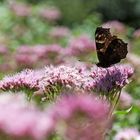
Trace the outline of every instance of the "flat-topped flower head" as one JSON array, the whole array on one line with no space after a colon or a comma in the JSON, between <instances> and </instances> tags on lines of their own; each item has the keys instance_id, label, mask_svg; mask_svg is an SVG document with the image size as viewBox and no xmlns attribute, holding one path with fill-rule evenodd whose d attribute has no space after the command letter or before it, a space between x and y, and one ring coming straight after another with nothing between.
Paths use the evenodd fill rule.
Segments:
<instances>
[{"instance_id":1,"label":"flat-topped flower head","mask_svg":"<svg viewBox=\"0 0 140 140\"><path fill-rule=\"evenodd\" d=\"M132 76L133 72L133 68L127 65L118 65L107 68L99 68L97 67L90 70L86 69L83 69L78 66L79 67L74 67L62 65L58 66L49 66L43 69L37 71L31 70L25 70L15 75L7 77L0 81L0 89L3 90L21 90L24 88L28 88L29 90L45 92L46 96L52 95L61 94L62 91L72 90L75 91L96 91L97 94L98 92L98 95L105 96L109 97L115 94L123 88L129 81L128 79Z\"/></svg>"},{"instance_id":2,"label":"flat-topped flower head","mask_svg":"<svg viewBox=\"0 0 140 140\"><path fill-rule=\"evenodd\" d=\"M53 67L46 67L45 71L45 75L43 79L39 82L41 88L45 90L47 90L47 87L50 87L52 84L52 86L57 84L61 86L61 85L65 87L74 88L80 88L81 86L82 75L80 73L79 69L78 69L74 67L73 68L71 67L60 65L62 66L55 67L51 66Z\"/></svg>"},{"instance_id":3,"label":"flat-topped flower head","mask_svg":"<svg viewBox=\"0 0 140 140\"><path fill-rule=\"evenodd\" d=\"M5 138L8 140L15 139L24 139L38 140L42 140L48 136L51 132L54 126L54 122L52 118L48 115L50 114L45 113L35 106L35 104L27 102L27 101L23 95L23 93L12 94L10 93L4 93L0 95L0 128L1 132L0 137Z\"/></svg>"},{"instance_id":4,"label":"flat-topped flower head","mask_svg":"<svg viewBox=\"0 0 140 140\"><path fill-rule=\"evenodd\" d=\"M43 77L43 72L42 70L38 71L35 71L28 69L25 70L12 76L7 76L3 78L4 79L0 81L0 89L3 90L14 90L14 91L18 90L22 90L24 88L29 88L31 91L32 89L35 90L39 89L39 85L38 84L39 80Z\"/></svg>"},{"instance_id":5,"label":"flat-topped flower head","mask_svg":"<svg viewBox=\"0 0 140 140\"><path fill-rule=\"evenodd\" d=\"M106 68L101 68L95 67L97 68L93 68L91 76L95 81L94 80L95 90L96 90L100 92L107 93L112 91L113 90L118 89L118 90L123 88L125 85L129 83L128 78L130 78L133 74L134 71L132 67L128 65L116 65Z\"/></svg>"},{"instance_id":6,"label":"flat-topped flower head","mask_svg":"<svg viewBox=\"0 0 140 140\"><path fill-rule=\"evenodd\" d=\"M54 119L57 120L58 125L57 128L58 133L59 133L65 138L63 139L79 140L77 139L88 140L103 139L104 135L106 132L108 128L108 123L111 121L107 118L109 117L109 112L110 108L109 104L105 101L93 96L84 94L82 95L79 93L74 94L70 94L69 96L65 96L61 98L56 103L53 110L54 115Z\"/></svg>"}]
</instances>

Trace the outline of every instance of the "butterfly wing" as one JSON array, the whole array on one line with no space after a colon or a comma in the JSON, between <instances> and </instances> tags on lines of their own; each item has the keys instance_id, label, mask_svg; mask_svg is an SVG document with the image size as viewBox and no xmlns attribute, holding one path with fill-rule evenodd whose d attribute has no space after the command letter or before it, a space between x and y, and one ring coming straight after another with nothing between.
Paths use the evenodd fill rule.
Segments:
<instances>
[{"instance_id":1,"label":"butterfly wing","mask_svg":"<svg viewBox=\"0 0 140 140\"><path fill-rule=\"evenodd\" d=\"M124 42L120 39L116 37L118 36L112 36L110 32L109 28L107 28L97 27L96 31L95 32L95 40L96 44L97 56L99 60L99 64L98 62L97 66L104 67L108 67L119 62L120 62L120 60L125 58L128 52L127 49L127 43Z\"/></svg>"},{"instance_id":2,"label":"butterfly wing","mask_svg":"<svg viewBox=\"0 0 140 140\"><path fill-rule=\"evenodd\" d=\"M96 44L97 56L99 60L99 63L103 63L103 62L105 58L104 56L106 56L104 54L109 43L109 41L111 37L110 29L108 28L97 27L96 31L95 32L95 40Z\"/></svg>"},{"instance_id":3,"label":"butterfly wing","mask_svg":"<svg viewBox=\"0 0 140 140\"><path fill-rule=\"evenodd\" d=\"M121 61L122 58L123 60L126 56L128 52L127 47L127 43L124 43L121 39L115 38L117 39L113 39L108 46L104 54L103 52L102 55L101 53L102 59L98 65L102 67L108 67L113 64L115 64Z\"/></svg>"},{"instance_id":4,"label":"butterfly wing","mask_svg":"<svg viewBox=\"0 0 140 140\"><path fill-rule=\"evenodd\" d=\"M110 29L108 28L97 27L96 32L95 30L95 35L96 49L97 51L101 51L102 49L102 51L106 49L107 45L108 44L111 37Z\"/></svg>"}]
</instances>

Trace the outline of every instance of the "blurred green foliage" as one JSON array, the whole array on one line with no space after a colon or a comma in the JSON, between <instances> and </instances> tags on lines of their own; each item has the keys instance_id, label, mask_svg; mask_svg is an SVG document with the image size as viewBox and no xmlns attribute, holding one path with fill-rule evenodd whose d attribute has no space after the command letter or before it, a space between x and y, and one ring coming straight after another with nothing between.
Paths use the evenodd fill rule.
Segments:
<instances>
[{"instance_id":1,"label":"blurred green foliage","mask_svg":"<svg viewBox=\"0 0 140 140\"><path fill-rule=\"evenodd\" d=\"M140 81L136 80L135 80L128 85L126 90L131 94L132 94L131 97L132 95L134 99L140 99L140 93L139 95L140 89Z\"/></svg>"},{"instance_id":2,"label":"blurred green foliage","mask_svg":"<svg viewBox=\"0 0 140 140\"><path fill-rule=\"evenodd\" d=\"M124 115L125 114L118 114L115 119L116 119L115 123L116 122L114 126L114 130L117 129L119 129L124 128L129 126L130 127L137 127L140 131L140 124L139 126L140 122L139 114L140 112L140 108L139 107L134 105L133 107L132 105L132 109L129 113Z\"/></svg>"},{"instance_id":3,"label":"blurred green foliage","mask_svg":"<svg viewBox=\"0 0 140 140\"><path fill-rule=\"evenodd\" d=\"M61 10L62 14L62 18L63 19L59 20L58 24L63 25L73 26L78 24L82 24L85 19L86 18L97 13L97 12L102 15L98 18L101 18L102 16L102 21L115 20L113 19L118 20L123 22L130 26L137 28L140 26L140 1L138 0L24 0L21 2L25 2L35 5L33 4L38 5L42 4L42 6L49 5L47 4L54 5L55 5ZM2 0L1 0L1 2L5 2Z\"/></svg>"},{"instance_id":4,"label":"blurred green foliage","mask_svg":"<svg viewBox=\"0 0 140 140\"><path fill-rule=\"evenodd\" d=\"M7 44L7 46L11 46L13 48L23 44L31 44L31 45L35 44L39 44L52 43L49 37L48 36L49 31L56 25L68 25L71 27L72 31L75 35L79 35L83 33L87 33L91 35L93 38L96 27L100 25L101 24L101 20L100 19L101 15L98 13L94 12L94 14L89 14L89 13L93 8L92 4L93 6L94 4L94 9L97 2L93 1L89 2L91 1L88 0L85 4L84 1L79 0L70 2L70 1L59 0L57 1L44 0L39 2L34 5L32 5L32 15L27 17L18 17L16 16L10 11L8 3L4 3L0 5L0 42L3 42ZM54 4L58 7L59 7L62 13L62 19L52 24L40 17L38 13L41 9L48 6L49 5L51 5ZM60 44L65 45L66 44L66 40L63 40ZM29 1L29 0L25 2L28 2L31 4L33 1Z\"/></svg>"},{"instance_id":5,"label":"blurred green foliage","mask_svg":"<svg viewBox=\"0 0 140 140\"><path fill-rule=\"evenodd\" d=\"M96 7L98 2L100 1L98 0L71 0L54 0L54 4L55 4L59 7L62 12L63 20L62 19L61 24L65 24L69 25L69 26L74 24L77 23L81 24L86 17L90 14L95 14L91 12L94 11Z\"/></svg>"},{"instance_id":6,"label":"blurred green foliage","mask_svg":"<svg viewBox=\"0 0 140 140\"><path fill-rule=\"evenodd\" d=\"M135 39L133 42L133 46L132 51L136 53L138 55L140 55L140 49L139 48L140 44L140 40L139 39Z\"/></svg>"},{"instance_id":7,"label":"blurred green foliage","mask_svg":"<svg viewBox=\"0 0 140 140\"><path fill-rule=\"evenodd\" d=\"M98 6L97 7L97 11L101 13L102 15L102 17L103 21L112 20L119 20L127 24L136 28L140 26L140 1L138 0L101 0Z\"/></svg>"},{"instance_id":8,"label":"blurred green foliage","mask_svg":"<svg viewBox=\"0 0 140 140\"><path fill-rule=\"evenodd\" d=\"M58 7L59 7L62 13L62 20L59 21L59 24L62 24L72 26L76 24L82 24L83 20L89 16L89 15L93 15L97 12L99 12L102 16L102 21L113 20L118 20L123 22L133 27L138 28L140 24L140 1L138 0L37 0L39 1L33 0L26 0L27 2L36 3L52 3Z\"/></svg>"},{"instance_id":9,"label":"blurred green foliage","mask_svg":"<svg viewBox=\"0 0 140 140\"><path fill-rule=\"evenodd\" d=\"M47 34L48 32L51 28L52 27L48 25L48 23L43 20L37 15L36 14L32 16L26 17L17 17L10 12L9 8L6 4L4 5L0 5L0 41L6 43L9 47L9 45L14 47L18 46L22 44L33 44L44 43L48 42L47 38ZM34 8L37 13L36 7L32 7L33 9L34 11Z\"/></svg>"}]
</instances>

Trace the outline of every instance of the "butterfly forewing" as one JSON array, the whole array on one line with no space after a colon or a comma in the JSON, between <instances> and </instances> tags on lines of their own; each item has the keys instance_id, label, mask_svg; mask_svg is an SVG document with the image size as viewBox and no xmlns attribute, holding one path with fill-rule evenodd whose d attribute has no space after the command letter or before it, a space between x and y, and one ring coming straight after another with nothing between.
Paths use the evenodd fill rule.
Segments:
<instances>
[{"instance_id":1,"label":"butterfly forewing","mask_svg":"<svg viewBox=\"0 0 140 140\"><path fill-rule=\"evenodd\" d=\"M111 37L110 29L108 28L107 28L103 30L103 28L101 27L97 27L96 32L95 30L95 35L96 47L97 51L105 51L106 48L108 43L109 43L109 41Z\"/></svg>"}]
</instances>

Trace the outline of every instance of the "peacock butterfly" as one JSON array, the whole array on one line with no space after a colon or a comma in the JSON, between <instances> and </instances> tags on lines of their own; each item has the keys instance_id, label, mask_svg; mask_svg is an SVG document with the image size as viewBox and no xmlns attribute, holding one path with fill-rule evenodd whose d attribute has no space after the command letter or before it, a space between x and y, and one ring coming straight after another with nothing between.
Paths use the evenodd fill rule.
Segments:
<instances>
[{"instance_id":1,"label":"peacock butterfly","mask_svg":"<svg viewBox=\"0 0 140 140\"><path fill-rule=\"evenodd\" d=\"M106 28L98 27L97 28L95 32L95 40L96 44L97 56L99 60L99 64L98 62L97 66L105 68L117 63L121 61L122 58L123 60L126 56L128 52L127 47L127 43L126 43L122 40L117 37L118 36L111 35L110 30L110 28Z\"/></svg>"}]
</instances>

